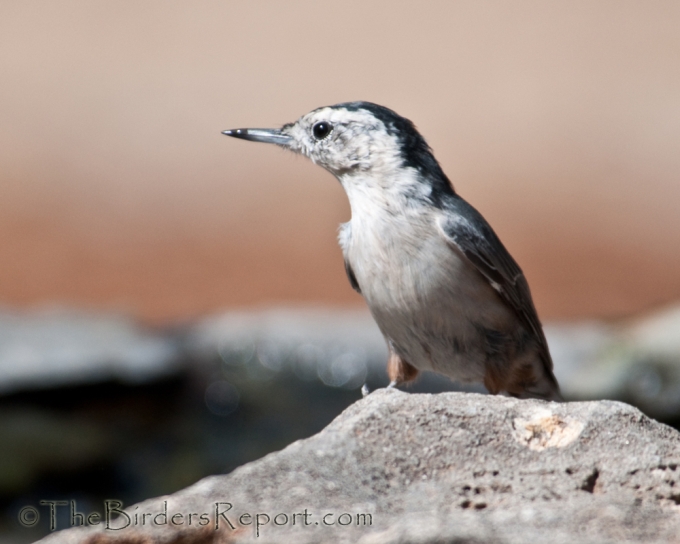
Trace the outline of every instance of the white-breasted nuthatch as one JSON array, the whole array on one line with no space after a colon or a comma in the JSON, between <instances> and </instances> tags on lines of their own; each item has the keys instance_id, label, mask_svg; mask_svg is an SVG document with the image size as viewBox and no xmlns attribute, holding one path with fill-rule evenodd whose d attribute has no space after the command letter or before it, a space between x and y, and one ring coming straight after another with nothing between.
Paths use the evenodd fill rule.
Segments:
<instances>
[{"instance_id":1,"label":"white-breasted nuthatch","mask_svg":"<svg viewBox=\"0 0 680 544\"><path fill-rule=\"evenodd\" d=\"M522 271L482 215L456 193L424 139L409 120L384 107L367 102L351 102L317 109L278 129L235 129L222 132L232 137L275 144L310 158L335 176L346 191L351 209L351 220L341 226L339 237L350 285L364 297L389 347L388 373L393 385L414 380L420 370L435 371L462 383L483 383L490 393L503 392L513 396L560 400L559 387L552 370L552 362L547 343Z\"/></svg>"}]
</instances>

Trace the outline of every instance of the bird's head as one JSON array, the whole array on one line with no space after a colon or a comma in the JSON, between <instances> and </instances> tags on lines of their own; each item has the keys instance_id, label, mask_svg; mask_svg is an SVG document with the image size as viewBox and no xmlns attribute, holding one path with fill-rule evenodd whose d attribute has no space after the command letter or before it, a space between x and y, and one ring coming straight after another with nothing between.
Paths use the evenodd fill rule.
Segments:
<instances>
[{"instance_id":1,"label":"bird's head","mask_svg":"<svg viewBox=\"0 0 680 544\"><path fill-rule=\"evenodd\" d=\"M316 109L279 129L235 129L224 131L223 134L248 140L275 144L308 157L340 179L357 174L387 178L400 174L406 169L414 169L419 178L429 179L438 184L442 182L451 187L425 140L416 129L412 122L389 109L369 102L350 102Z\"/></svg>"}]
</instances>

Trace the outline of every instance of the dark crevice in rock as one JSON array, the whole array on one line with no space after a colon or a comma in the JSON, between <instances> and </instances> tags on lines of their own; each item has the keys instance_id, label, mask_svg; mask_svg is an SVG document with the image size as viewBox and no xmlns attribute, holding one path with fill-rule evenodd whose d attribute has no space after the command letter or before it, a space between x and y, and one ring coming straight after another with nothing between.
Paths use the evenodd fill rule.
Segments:
<instances>
[{"instance_id":1,"label":"dark crevice in rock","mask_svg":"<svg viewBox=\"0 0 680 544\"><path fill-rule=\"evenodd\" d=\"M580 489L588 492L593 494L596 483L599 477L599 471L596 467L586 479L581 486Z\"/></svg>"}]
</instances>

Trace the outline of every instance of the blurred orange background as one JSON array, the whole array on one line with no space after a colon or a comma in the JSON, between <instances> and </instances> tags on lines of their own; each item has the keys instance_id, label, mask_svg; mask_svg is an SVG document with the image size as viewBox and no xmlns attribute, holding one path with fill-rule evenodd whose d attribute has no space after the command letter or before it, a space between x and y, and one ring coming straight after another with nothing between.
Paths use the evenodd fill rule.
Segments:
<instances>
[{"instance_id":1,"label":"blurred orange background","mask_svg":"<svg viewBox=\"0 0 680 544\"><path fill-rule=\"evenodd\" d=\"M457 190L486 216L525 271L542 318L619 317L680 298L680 8L677 1L487 2L286 2L168 1L118 2L2 0L0 16L0 304L13 308L57 304L127 312L151 323L175 322L235 306L298 303L362 305L346 280L336 239L337 224L350 218L344 192L330 174L275 147L230 140L219 133L226 128L279 126L318 106L359 99L381 103L412 119L428 140Z\"/></svg>"}]
</instances>

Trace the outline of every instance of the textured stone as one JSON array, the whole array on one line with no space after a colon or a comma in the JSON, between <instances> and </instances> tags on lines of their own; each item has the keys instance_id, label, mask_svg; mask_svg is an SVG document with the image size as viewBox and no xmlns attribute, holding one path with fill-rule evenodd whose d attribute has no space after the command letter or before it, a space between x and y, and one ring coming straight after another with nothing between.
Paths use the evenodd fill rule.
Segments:
<instances>
[{"instance_id":1,"label":"textured stone","mask_svg":"<svg viewBox=\"0 0 680 544\"><path fill-rule=\"evenodd\" d=\"M394 542L566 542L680 542L680 434L627 405L609 401L558 404L461 393L431 395L409 394L393 390L378 390L350 407L322 432L225 475L209 477L180 492L128 508L132 526L117 532L100 527L61 531L43 539L44 544L275 542L359 542L367 544ZM154 525L149 515L143 527L140 518L145 511L156 516L162 509L167 500L168 516L183 514L184 525ZM219 530L215 531L215 502L232 504L227 515L234 529L222 518ZM255 531L256 514L266 514L271 520ZM197 514L189 527L187 519L190 513L204 514L208 524L202 527Z\"/></svg>"}]
</instances>

